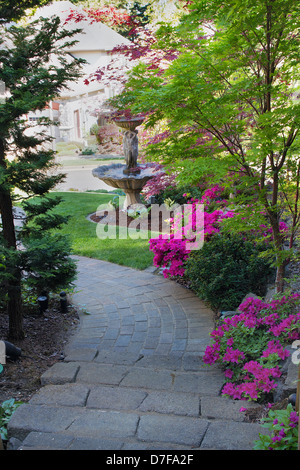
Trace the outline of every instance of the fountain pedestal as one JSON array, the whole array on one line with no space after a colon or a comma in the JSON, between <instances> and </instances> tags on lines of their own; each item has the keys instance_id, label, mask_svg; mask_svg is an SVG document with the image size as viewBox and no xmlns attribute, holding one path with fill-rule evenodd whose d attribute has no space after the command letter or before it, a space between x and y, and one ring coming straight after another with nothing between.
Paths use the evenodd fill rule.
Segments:
<instances>
[{"instance_id":1,"label":"fountain pedestal","mask_svg":"<svg viewBox=\"0 0 300 470\"><path fill-rule=\"evenodd\" d=\"M140 194L143 188L149 180L154 177L157 172L152 168L141 169L140 173L135 173L125 174L126 166L122 164L113 164L109 165L103 165L96 168L92 172L95 177L97 177L103 181L109 186L120 189L124 192L126 196L123 207L125 211L130 205L137 204L142 204Z\"/></svg>"},{"instance_id":2,"label":"fountain pedestal","mask_svg":"<svg viewBox=\"0 0 300 470\"><path fill-rule=\"evenodd\" d=\"M138 118L128 119L123 118L115 121L117 125L124 130L123 139L123 143L124 157L126 164L119 164L103 165L96 168L92 171L93 175L103 181L108 185L123 190L126 196L123 208L125 210L132 205L142 204L140 194L143 188L149 180L161 172L149 167L147 168L143 168L139 167L137 162L138 154L138 140L136 127L142 124L143 120Z\"/></svg>"}]
</instances>

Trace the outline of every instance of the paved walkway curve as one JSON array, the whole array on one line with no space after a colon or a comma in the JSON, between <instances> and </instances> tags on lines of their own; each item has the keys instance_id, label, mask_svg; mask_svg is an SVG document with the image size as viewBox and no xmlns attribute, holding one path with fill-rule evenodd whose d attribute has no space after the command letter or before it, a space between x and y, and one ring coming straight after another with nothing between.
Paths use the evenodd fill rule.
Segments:
<instances>
[{"instance_id":1,"label":"paved walkway curve","mask_svg":"<svg viewBox=\"0 0 300 470\"><path fill-rule=\"evenodd\" d=\"M203 352L210 341L209 333L214 327L213 313L193 293L176 283L145 271L140 271L89 258L78 257L78 272L77 291L73 297L73 303L83 306L86 312L81 315L80 327L72 337L66 349L64 361L55 364L42 377L42 387L29 403L21 405L12 417L9 427L9 435L22 441L21 449L116 450L227 450L252 449L253 442L262 430L259 425L243 422L244 416L239 410L245 403L225 399L220 393L224 380L223 373L217 368L205 366L202 361Z\"/></svg>"}]
</instances>

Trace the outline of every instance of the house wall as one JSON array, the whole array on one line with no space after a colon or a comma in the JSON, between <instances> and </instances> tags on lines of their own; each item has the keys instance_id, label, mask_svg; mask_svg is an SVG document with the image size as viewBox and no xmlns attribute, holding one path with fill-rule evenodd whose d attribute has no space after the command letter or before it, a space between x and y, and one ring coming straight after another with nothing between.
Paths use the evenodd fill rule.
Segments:
<instances>
[{"instance_id":1,"label":"house wall","mask_svg":"<svg viewBox=\"0 0 300 470\"><path fill-rule=\"evenodd\" d=\"M59 102L50 102L48 106L42 111L30 112L26 115L26 119L29 126L26 132L29 135L35 135L42 132L48 134L53 140L51 144L50 141L47 145L54 149L55 149L55 141L60 139L60 133L58 125L42 126L38 126L38 119L45 117L58 124L59 120Z\"/></svg>"},{"instance_id":2,"label":"house wall","mask_svg":"<svg viewBox=\"0 0 300 470\"><path fill-rule=\"evenodd\" d=\"M103 56L107 56L107 54L105 51L97 50L90 51L84 50L77 50L71 52L72 56L78 59L83 59L87 61L87 65L92 65L96 63L99 59L99 58Z\"/></svg>"},{"instance_id":3,"label":"house wall","mask_svg":"<svg viewBox=\"0 0 300 470\"><path fill-rule=\"evenodd\" d=\"M59 130L60 134L57 141L75 141L83 143L85 146L87 136L89 135L90 129L93 125L97 123L97 115L94 114L94 110L102 105L103 101L106 99L106 95L104 91L100 91L89 95L76 96L67 100L60 100L60 106L59 119L60 123ZM78 119L79 119L80 131L77 130Z\"/></svg>"},{"instance_id":4,"label":"house wall","mask_svg":"<svg viewBox=\"0 0 300 470\"><path fill-rule=\"evenodd\" d=\"M82 33L78 33L75 38L78 42L69 48L69 53L72 57L85 59L87 63L83 67L83 71L84 77L80 78L77 82L70 84L70 89L62 92L56 101L59 103L59 110L50 109L51 113L59 120L59 127L51 130L52 135L59 141L78 141L84 144L87 136L93 124L97 123L97 109L101 109L106 99L113 96L113 90L96 81L91 82L88 86L84 84L84 78L90 79L90 74L95 72L99 66L107 65L111 57L109 53L117 44L130 44L130 41L124 38L104 24L98 23L92 23L83 21L80 25L74 22L69 22L64 26L70 30L79 28L82 29ZM36 15L37 19L40 15L46 17L56 13L63 21L69 16L70 9L83 11L80 7L74 6L71 2L65 1L60 2L58 1L37 10ZM38 113L33 113L28 118L38 117ZM120 66L125 65L124 59L121 59ZM44 111L49 113L49 109Z\"/></svg>"}]
</instances>

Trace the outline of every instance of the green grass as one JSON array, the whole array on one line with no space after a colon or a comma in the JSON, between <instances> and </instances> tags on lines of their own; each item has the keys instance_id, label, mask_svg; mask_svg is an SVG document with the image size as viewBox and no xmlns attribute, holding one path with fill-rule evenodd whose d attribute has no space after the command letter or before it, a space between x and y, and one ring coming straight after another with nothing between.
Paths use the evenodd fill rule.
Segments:
<instances>
[{"instance_id":1,"label":"green grass","mask_svg":"<svg viewBox=\"0 0 300 470\"><path fill-rule=\"evenodd\" d=\"M105 165L109 165L112 163L124 163L124 158L107 159L99 157L92 158L94 157L86 158L77 157L73 156L75 157L67 158L61 157L57 159L58 163L63 167L83 166L92 165L96 167L96 166L100 166L101 164Z\"/></svg>"},{"instance_id":2,"label":"green grass","mask_svg":"<svg viewBox=\"0 0 300 470\"><path fill-rule=\"evenodd\" d=\"M77 142L58 142L57 144L56 142L56 147L57 155L59 156L76 155L76 151L80 150L80 147L81 149L83 145Z\"/></svg>"},{"instance_id":3,"label":"green grass","mask_svg":"<svg viewBox=\"0 0 300 470\"><path fill-rule=\"evenodd\" d=\"M90 214L96 212L99 206L106 204L116 196L111 194L74 193L54 192L62 198L62 202L55 208L55 212L61 214L69 216L68 224L61 229L60 232L69 236L74 254L103 260L118 264L127 266L142 270L152 265L153 257L153 253L149 251L148 234L144 232L140 234L147 235L147 239L138 238L134 230L129 230L130 237L123 239L126 235L126 229L121 227L115 227L116 239L105 238L108 233L102 233L102 238L98 237L96 232L97 224L90 221L85 218ZM121 204L125 197L120 197Z\"/></svg>"}]
</instances>

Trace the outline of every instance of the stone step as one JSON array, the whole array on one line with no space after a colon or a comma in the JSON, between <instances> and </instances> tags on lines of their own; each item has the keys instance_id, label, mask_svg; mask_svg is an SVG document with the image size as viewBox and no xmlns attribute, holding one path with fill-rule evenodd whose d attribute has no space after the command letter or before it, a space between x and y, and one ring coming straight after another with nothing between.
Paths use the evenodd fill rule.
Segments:
<instances>
[{"instance_id":1,"label":"stone step","mask_svg":"<svg viewBox=\"0 0 300 470\"><path fill-rule=\"evenodd\" d=\"M100 386L72 383L73 384L55 385L48 385L39 390L29 403L36 405L48 405L85 407L91 409L122 411L126 410L128 411L153 412L186 416L191 416L198 417L200 412L200 396L190 393L180 393L172 392L134 389L123 387Z\"/></svg>"},{"instance_id":2,"label":"stone step","mask_svg":"<svg viewBox=\"0 0 300 470\"><path fill-rule=\"evenodd\" d=\"M76 383L120 386L134 388L156 390L165 390L177 392L196 393L215 396L219 395L224 382L224 377L222 372L218 369L201 369L198 371L187 371L148 367L139 367L140 363L136 366L118 365L93 362L77 362L59 362L55 364L42 375L41 380L42 385L72 383Z\"/></svg>"},{"instance_id":3,"label":"stone step","mask_svg":"<svg viewBox=\"0 0 300 470\"><path fill-rule=\"evenodd\" d=\"M165 355L157 354L141 354L139 350L135 352L125 352L120 355L120 352L112 349L104 350L99 350L95 347L72 346L67 347L64 362L95 362L103 364L122 365L145 367L173 370L192 371L205 371L215 369L211 366L208 367L203 361L203 354L199 353L183 353L185 354L177 353Z\"/></svg>"},{"instance_id":4,"label":"stone step","mask_svg":"<svg viewBox=\"0 0 300 470\"><path fill-rule=\"evenodd\" d=\"M240 409L245 405L244 401L233 400L220 396L203 396L193 393L132 389L133 388L91 385L75 383L60 385L48 385L40 389L28 403L32 405L65 406L85 407L91 409L95 409L117 411L137 411L141 413L157 413L183 416L202 417L210 419L228 419L238 421L244 421L244 416ZM253 402L248 402L246 408L253 408L260 406Z\"/></svg>"},{"instance_id":5,"label":"stone step","mask_svg":"<svg viewBox=\"0 0 300 470\"><path fill-rule=\"evenodd\" d=\"M128 439L124 441L120 439L115 439L88 437L76 437L59 433L53 433L31 432L25 439L19 448L22 450L95 450L112 451L129 450L133 451L136 456L138 451L153 450L161 451L182 450L195 450L189 446L183 446L170 443L152 442L144 442L133 439ZM108 457L107 453L102 454L104 459L112 458L114 454L110 453ZM143 455L143 460L147 456Z\"/></svg>"},{"instance_id":6,"label":"stone step","mask_svg":"<svg viewBox=\"0 0 300 470\"><path fill-rule=\"evenodd\" d=\"M81 407L71 407L24 404L17 409L9 423L9 434L13 434L14 438L22 441L25 448L39 448L39 437L42 448L77 448L86 448L90 445L92 449L132 449L136 450L149 448L162 450L166 446L177 446L174 448L201 449L215 449L250 450L261 429L259 425L228 420L211 420L204 418L148 413L106 411Z\"/></svg>"}]
</instances>

